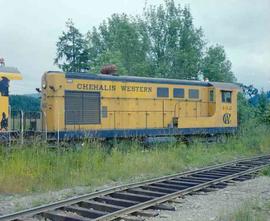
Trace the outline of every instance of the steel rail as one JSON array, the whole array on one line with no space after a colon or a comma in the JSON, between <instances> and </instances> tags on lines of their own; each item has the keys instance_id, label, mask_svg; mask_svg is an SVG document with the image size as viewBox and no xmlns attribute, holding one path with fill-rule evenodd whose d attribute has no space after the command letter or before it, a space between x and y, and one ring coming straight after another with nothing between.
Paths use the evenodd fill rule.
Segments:
<instances>
[{"instance_id":1,"label":"steel rail","mask_svg":"<svg viewBox=\"0 0 270 221\"><path fill-rule=\"evenodd\" d=\"M228 176L201 184L170 194L148 201L126 208L96 219L93 220L98 221L110 221L123 216L126 215L130 214L139 210L142 210L150 207L156 205L163 203L168 201L188 194L205 188L216 183L224 182L240 176L248 174L253 173L265 167L266 166L262 166L255 168L229 176Z\"/></svg>"},{"instance_id":2,"label":"steel rail","mask_svg":"<svg viewBox=\"0 0 270 221\"><path fill-rule=\"evenodd\" d=\"M249 158L245 158L221 164L210 166L200 169L175 174L152 179L140 182L131 183L131 184L117 186L115 187L97 191L93 193L81 195L82 196L75 197L49 204L29 209L11 214L0 216L0 221L9 221L19 219L23 217L31 217L41 213L58 209L74 204L78 203L85 200L89 200L106 195L130 189L168 180L185 176L192 175L199 173L221 168L239 163L243 163L253 161L266 159L270 160L270 155L262 155L257 157ZM120 210L95 219L96 220L112 220L120 216L127 215L142 209L148 208L154 205L160 204L169 200L189 193L206 187L213 184L223 182L241 176L255 172L266 166L262 165L260 166L254 166L254 168L239 172L232 175L225 176L219 179L215 179L211 181L205 182L189 188L160 197L126 208Z\"/></svg>"}]
</instances>

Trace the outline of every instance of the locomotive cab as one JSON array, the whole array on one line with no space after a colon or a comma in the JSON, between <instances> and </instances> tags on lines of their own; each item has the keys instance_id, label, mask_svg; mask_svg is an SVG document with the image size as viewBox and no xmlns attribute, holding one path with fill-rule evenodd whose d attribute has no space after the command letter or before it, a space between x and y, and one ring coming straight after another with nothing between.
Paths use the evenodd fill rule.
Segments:
<instances>
[{"instance_id":1,"label":"locomotive cab","mask_svg":"<svg viewBox=\"0 0 270 221\"><path fill-rule=\"evenodd\" d=\"M218 96L216 97L217 101L215 102L219 103L219 105L220 121L223 127L237 126L237 94L239 90L239 87L234 84L227 83L213 82L212 83L218 91Z\"/></svg>"},{"instance_id":2,"label":"locomotive cab","mask_svg":"<svg viewBox=\"0 0 270 221\"><path fill-rule=\"evenodd\" d=\"M16 68L10 67L0 66L0 131L8 131L8 127L9 107L9 84L10 80L21 80L22 78L21 74L20 73Z\"/></svg>"}]
</instances>

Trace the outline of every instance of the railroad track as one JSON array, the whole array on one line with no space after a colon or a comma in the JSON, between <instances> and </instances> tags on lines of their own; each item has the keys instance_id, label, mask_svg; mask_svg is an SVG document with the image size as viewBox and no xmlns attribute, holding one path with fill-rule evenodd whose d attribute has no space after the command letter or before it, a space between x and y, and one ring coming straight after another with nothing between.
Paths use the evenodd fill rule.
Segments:
<instances>
[{"instance_id":1,"label":"railroad track","mask_svg":"<svg viewBox=\"0 0 270 221\"><path fill-rule=\"evenodd\" d=\"M240 181L250 179L253 174L270 164L270 155L265 155L252 158L248 158L187 172L172 175L141 182L116 187L76 197L50 204L3 216L0 217L0 221L26 220L45 218L55 221L81 221L92 220L99 221L118 220L140 221L145 219L145 217L150 217L158 215L158 210L174 210L174 207L167 203L174 200L179 197L199 191L210 191L217 188L223 188L229 183L233 181Z\"/></svg>"}]
</instances>

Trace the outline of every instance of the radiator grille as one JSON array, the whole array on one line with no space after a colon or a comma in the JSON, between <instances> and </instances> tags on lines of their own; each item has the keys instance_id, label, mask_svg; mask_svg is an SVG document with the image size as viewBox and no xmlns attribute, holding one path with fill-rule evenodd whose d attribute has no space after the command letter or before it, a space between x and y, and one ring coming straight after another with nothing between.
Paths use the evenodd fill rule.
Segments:
<instances>
[{"instance_id":1,"label":"radiator grille","mask_svg":"<svg viewBox=\"0 0 270 221\"><path fill-rule=\"evenodd\" d=\"M98 92L85 92L69 91L65 91L65 124L68 125L90 124L100 124L100 93Z\"/></svg>"}]
</instances>

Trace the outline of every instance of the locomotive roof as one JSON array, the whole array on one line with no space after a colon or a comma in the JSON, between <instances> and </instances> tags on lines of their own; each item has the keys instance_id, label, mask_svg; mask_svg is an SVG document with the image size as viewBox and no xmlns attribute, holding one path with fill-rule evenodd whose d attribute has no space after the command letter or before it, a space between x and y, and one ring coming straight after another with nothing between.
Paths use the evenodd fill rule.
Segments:
<instances>
[{"instance_id":1,"label":"locomotive roof","mask_svg":"<svg viewBox=\"0 0 270 221\"><path fill-rule=\"evenodd\" d=\"M67 73L59 72L46 72L49 73L54 73L65 74L65 77L69 79L79 79L100 80L116 81L129 82L133 82L148 83L169 84L189 85L194 86L198 86L211 87L211 86L224 90L228 90L239 89L238 85L233 83L217 82L212 82L193 80L182 80L176 79L154 78L147 77L129 76L110 75L100 74L84 73L70 72L65 72Z\"/></svg>"},{"instance_id":2,"label":"locomotive roof","mask_svg":"<svg viewBox=\"0 0 270 221\"><path fill-rule=\"evenodd\" d=\"M21 80L22 78L21 74L18 70L17 68L13 67L0 66L0 77L5 77L9 79L10 80Z\"/></svg>"},{"instance_id":3,"label":"locomotive roof","mask_svg":"<svg viewBox=\"0 0 270 221\"><path fill-rule=\"evenodd\" d=\"M77 79L82 79L101 80L118 81L127 82L131 82L150 83L171 84L191 85L202 86L210 86L208 82L193 80L181 80L175 79L155 78L144 77L132 76L126 76L110 75L98 74L80 73L68 72L65 74L66 78Z\"/></svg>"}]
</instances>

